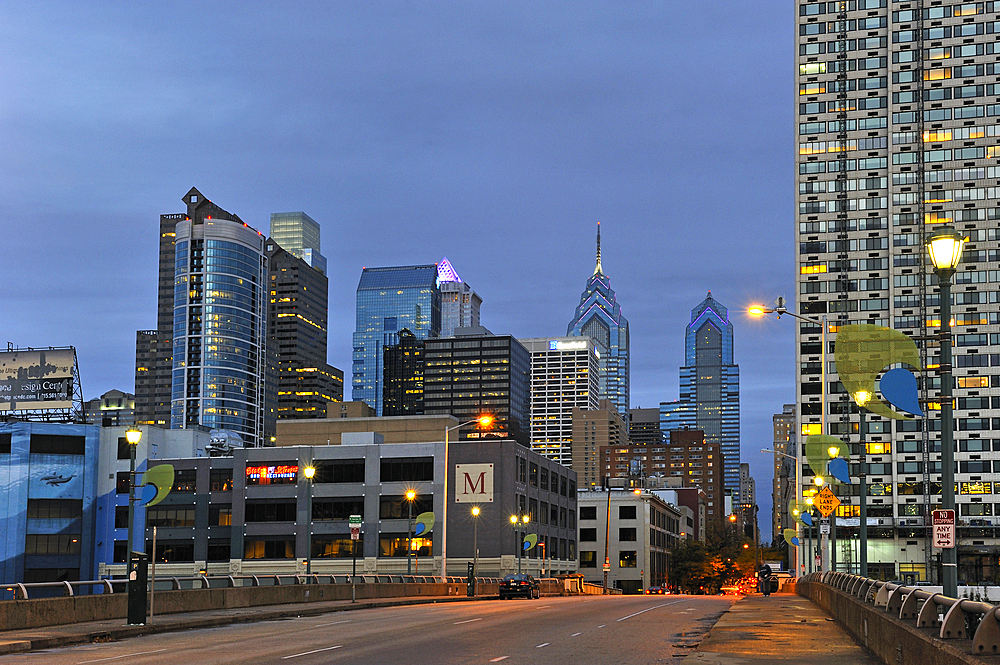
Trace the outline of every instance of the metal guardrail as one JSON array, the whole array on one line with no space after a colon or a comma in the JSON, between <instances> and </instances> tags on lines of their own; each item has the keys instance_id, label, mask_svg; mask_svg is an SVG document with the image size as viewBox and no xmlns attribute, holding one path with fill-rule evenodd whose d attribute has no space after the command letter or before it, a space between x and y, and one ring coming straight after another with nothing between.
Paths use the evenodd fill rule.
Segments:
<instances>
[{"instance_id":1,"label":"metal guardrail","mask_svg":"<svg viewBox=\"0 0 1000 665\"><path fill-rule=\"evenodd\" d=\"M913 620L918 628L938 629L938 638L943 639L968 639L972 631L973 652L979 654L1000 654L1000 606L984 602L953 598L917 587L909 587L844 573L828 571L812 573L804 577L801 581L826 584L859 598L862 602L883 608L885 612L902 620Z\"/></svg>"},{"instance_id":2,"label":"metal guardrail","mask_svg":"<svg viewBox=\"0 0 1000 665\"><path fill-rule=\"evenodd\" d=\"M314 574L276 574L272 575L243 575L171 577L161 577L149 582L150 586L155 583L157 591L198 589L272 586L306 584L352 584L352 575ZM30 599L30 590L43 589L61 589L64 597L79 595L79 588L89 587L91 593L113 593L125 591L127 578L114 578L100 580L33 583L17 583L0 587L13 594L13 600ZM447 577L411 575L386 575L365 574L354 576L354 581L361 584L438 583L466 584L469 578L454 576ZM500 578L479 577L476 584L500 583Z\"/></svg>"}]
</instances>

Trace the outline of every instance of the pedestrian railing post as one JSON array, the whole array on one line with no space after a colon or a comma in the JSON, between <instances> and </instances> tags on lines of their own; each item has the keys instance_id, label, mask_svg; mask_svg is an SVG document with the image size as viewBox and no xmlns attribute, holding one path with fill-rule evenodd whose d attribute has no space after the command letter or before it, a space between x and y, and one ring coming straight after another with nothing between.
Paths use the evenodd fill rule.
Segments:
<instances>
[{"instance_id":1,"label":"pedestrian railing post","mask_svg":"<svg viewBox=\"0 0 1000 665\"><path fill-rule=\"evenodd\" d=\"M973 638L973 649L975 653L982 653L995 654L1000 653L1000 621L997 616L997 608L994 608L985 614Z\"/></svg>"},{"instance_id":2,"label":"pedestrian railing post","mask_svg":"<svg viewBox=\"0 0 1000 665\"><path fill-rule=\"evenodd\" d=\"M928 597L921 608L917 618L917 626L923 628L939 627L940 623L937 610L937 598L942 596L936 593Z\"/></svg>"}]
</instances>

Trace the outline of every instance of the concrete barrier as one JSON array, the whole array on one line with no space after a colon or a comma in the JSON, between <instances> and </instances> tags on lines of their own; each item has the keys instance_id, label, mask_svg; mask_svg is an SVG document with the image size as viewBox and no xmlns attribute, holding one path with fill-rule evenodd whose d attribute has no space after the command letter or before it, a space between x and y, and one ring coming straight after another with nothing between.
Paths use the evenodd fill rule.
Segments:
<instances>
[{"instance_id":1,"label":"concrete barrier","mask_svg":"<svg viewBox=\"0 0 1000 665\"><path fill-rule=\"evenodd\" d=\"M884 612L880 608L862 603L859 599L834 587L815 581L801 579L794 585L798 595L809 598L828 613L857 639L885 663L918 663L922 665L950 665L995 662L982 660L959 646L968 646L961 642L940 640L933 629L916 627Z\"/></svg>"},{"instance_id":2,"label":"concrete barrier","mask_svg":"<svg viewBox=\"0 0 1000 665\"><path fill-rule=\"evenodd\" d=\"M166 614L275 605L344 600L350 600L352 596L351 584L298 584L287 585L159 591L155 592L155 611L157 616ZM65 597L7 601L0 603L0 625L5 631L120 618L125 620L127 594L115 593ZM356 598L360 600L433 596L465 597L467 590L466 584L448 583L359 583L356 587ZM479 583L479 596L494 596L499 594L498 583Z\"/></svg>"}]
</instances>

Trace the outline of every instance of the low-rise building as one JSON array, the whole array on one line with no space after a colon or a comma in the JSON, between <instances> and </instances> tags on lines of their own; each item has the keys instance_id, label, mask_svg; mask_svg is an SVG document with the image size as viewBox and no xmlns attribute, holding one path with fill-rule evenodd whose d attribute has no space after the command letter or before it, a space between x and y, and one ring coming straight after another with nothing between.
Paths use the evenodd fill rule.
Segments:
<instances>
[{"instance_id":1,"label":"low-rise building","mask_svg":"<svg viewBox=\"0 0 1000 665\"><path fill-rule=\"evenodd\" d=\"M667 554L680 540L682 512L655 494L644 490L581 490L578 495L580 556L579 569L585 581L600 585L604 583L606 570L608 587L621 589L626 593L641 593L650 586L661 586L667 583Z\"/></svg>"}]
</instances>

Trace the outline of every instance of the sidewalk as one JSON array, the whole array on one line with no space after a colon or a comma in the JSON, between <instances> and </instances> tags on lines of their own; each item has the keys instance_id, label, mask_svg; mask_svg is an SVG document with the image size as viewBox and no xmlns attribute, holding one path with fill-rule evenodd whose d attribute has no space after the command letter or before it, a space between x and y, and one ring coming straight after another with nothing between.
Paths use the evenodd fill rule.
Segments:
<instances>
[{"instance_id":1,"label":"sidewalk","mask_svg":"<svg viewBox=\"0 0 1000 665\"><path fill-rule=\"evenodd\" d=\"M683 661L685 665L748 665L770 663L800 663L807 662L811 665L880 665L880 661L863 647L857 644L849 634L816 604L806 598L792 594L779 594L768 597L757 595L747 596L733 605L710 630L695 652Z\"/></svg>"},{"instance_id":2,"label":"sidewalk","mask_svg":"<svg viewBox=\"0 0 1000 665\"><path fill-rule=\"evenodd\" d=\"M0 655L60 647L92 642L117 640L151 634L216 627L234 624L273 620L303 616L314 616L334 612L420 604L485 600L496 596L478 596L474 598L463 596L420 596L364 600L353 603L348 600L250 607L237 609L216 610L155 616L146 626L125 626L125 618L0 632Z\"/></svg>"}]
</instances>

